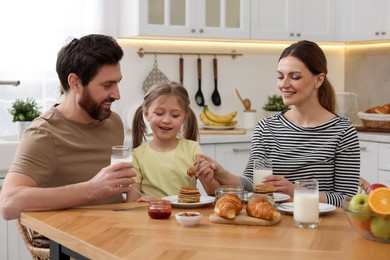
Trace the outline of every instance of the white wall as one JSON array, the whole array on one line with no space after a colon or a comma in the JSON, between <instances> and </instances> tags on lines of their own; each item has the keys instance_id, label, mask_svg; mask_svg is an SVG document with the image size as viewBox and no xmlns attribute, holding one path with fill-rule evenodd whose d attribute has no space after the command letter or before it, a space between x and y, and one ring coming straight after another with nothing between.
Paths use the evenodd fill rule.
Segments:
<instances>
[{"instance_id":1,"label":"white wall","mask_svg":"<svg viewBox=\"0 0 390 260\"><path fill-rule=\"evenodd\" d=\"M231 52L233 49L244 54L233 59L229 56L217 56L218 62L218 87L222 101L221 106L217 107L212 104L211 97L214 87L212 64L213 56L202 56L202 89L206 104L214 111L221 114L228 113L235 110L239 112L237 116L238 121L242 123L243 106L236 95L235 88L237 88L243 98L249 98L252 103L252 108L257 110L258 119L264 116L262 109L268 95L278 93L276 76L277 64L280 53L288 44L275 44L271 45L247 43L228 43L216 42L212 43L188 41L172 41L166 42L158 41L119 39L119 43L123 47L125 54L121 64L123 77L121 84L121 98L118 102L116 109L121 115L127 107L132 107L141 103L144 93L142 86L145 78L153 68L154 55L146 55L142 58L136 53L141 46L145 51L210 53ZM327 56L329 72L328 76L337 91L344 91L344 48L335 46L322 46ZM184 85L187 89L191 98L192 107L197 115L202 109L197 106L194 99L198 86L196 60L198 55L184 55ZM158 67L170 80L179 82L179 55L157 55Z\"/></svg>"}]
</instances>

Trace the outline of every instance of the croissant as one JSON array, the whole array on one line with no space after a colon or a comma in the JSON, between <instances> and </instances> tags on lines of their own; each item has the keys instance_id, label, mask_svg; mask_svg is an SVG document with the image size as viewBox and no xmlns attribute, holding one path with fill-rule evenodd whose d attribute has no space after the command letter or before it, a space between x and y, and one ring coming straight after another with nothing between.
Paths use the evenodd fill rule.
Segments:
<instances>
[{"instance_id":1,"label":"croissant","mask_svg":"<svg viewBox=\"0 0 390 260\"><path fill-rule=\"evenodd\" d=\"M268 220L274 220L278 218L280 218L280 214L271 204L271 203L264 198L258 197L260 198L255 198L250 200L247 205L246 210L247 214L252 217Z\"/></svg>"},{"instance_id":2,"label":"croissant","mask_svg":"<svg viewBox=\"0 0 390 260\"><path fill-rule=\"evenodd\" d=\"M218 216L230 219L234 219L241 211L243 206L242 200L235 194L225 194L219 198L216 203L214 209L214 211Z\"/></svg>"}]
</instances>

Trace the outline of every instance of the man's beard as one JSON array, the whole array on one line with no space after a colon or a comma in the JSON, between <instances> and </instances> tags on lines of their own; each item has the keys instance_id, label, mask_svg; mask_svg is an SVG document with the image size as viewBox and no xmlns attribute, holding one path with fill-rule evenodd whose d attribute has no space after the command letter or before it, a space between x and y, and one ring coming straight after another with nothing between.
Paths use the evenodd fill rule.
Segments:
<instances>
[{"instance_id":1,"label":"man's beard","mask_svg":"<svg viewBox=\"0 0 390 260\"><path fill-rule=\"evenodd\" d=\"M102 103L105 102L111 102L115 101L115 99L109 98L100 103L97 103L91 96L88 88L83 89L85 90L78 103L89 115L93 119L101 121L110 117L111 113L111 111L112 110L103 108Z\"/></svg>"}]
</instances>

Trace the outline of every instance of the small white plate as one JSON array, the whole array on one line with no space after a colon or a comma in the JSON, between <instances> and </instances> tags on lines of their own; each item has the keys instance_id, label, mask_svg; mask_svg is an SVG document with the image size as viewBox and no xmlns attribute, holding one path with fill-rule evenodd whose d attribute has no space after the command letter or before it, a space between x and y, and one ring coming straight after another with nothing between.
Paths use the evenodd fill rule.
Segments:
<instances>
[{"instance_id":1,"label":"small white plate","mask_svg":"<svg viewBox=\"0 0 390 260\"><path fill-rule=\"evenodd\" d=\"M171 196L167 196L162 198L163 200L167 200L170 201L171 205L176 208L197 208L204 207L211 204L215 201L215 197L202 195L201 194L200 201L196 203L179 203L178 200L178 195L173 195Z\"/></svg>"},{"instance_id":2,"label":"small white plate","mask_svg":"<svg viewBox=\"0 0 390 260\"><path fill-rule=\"evenodd\" d=\"M293 210L294 206L293 202L286 202L288 203L284 203L277 205L277 209L284 212L288 213L293 214ZM319 210L320 214L327 213L336 210L336 207L333 205L328 204L324 203L319 203Z\"/></svg>"},{"instance_id":3,"label":"small white plate","mask_svg":"<svg viewBox=\"0 0 390 260\"><path fill-rule=\"evenodd\" d=\"M291 198L288 194L278 193L273 193L274 198L274 202L280 202L285 201ZM254 193L248 193L248 197L249 197Z\"/></svg>"},{"instance_id":4,"label":"small white plate","mask_svg":"<svg viewBox=\"0 0 390 260\"><path fill-rule=\"evenodd\" d=\"M214 130L226 130L233 129L238 125L230 126L207 126L203 125L201 126L205 129Z\"/></svg>"}]
</instances>

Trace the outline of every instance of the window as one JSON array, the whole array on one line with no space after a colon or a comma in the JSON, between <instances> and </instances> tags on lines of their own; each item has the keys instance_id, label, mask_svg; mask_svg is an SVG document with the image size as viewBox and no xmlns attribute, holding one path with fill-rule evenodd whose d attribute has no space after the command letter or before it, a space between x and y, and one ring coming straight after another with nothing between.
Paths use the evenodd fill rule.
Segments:
<instances>
[{"instance_id":1,"label":"window","mask_svg":"<svg viewBox=\"0 0 390 260\"><path fill-rule=\"evenodd\" d=\"M78 38L84 35L92 33L101 33L116 36L116 14L117 0L111 0L19 0L6 0L0 2L0 33L1 37L0 46L0 80L20 80L21 84L16 87L12 86L0 85L0 135L17 134L17 128L7 110L16 98L34 98L45 111L53 105L61 100L59 89L59 82L55 69L56 58L59 50L70 38L74 37Z\"/></svg>"}]
</instances>

